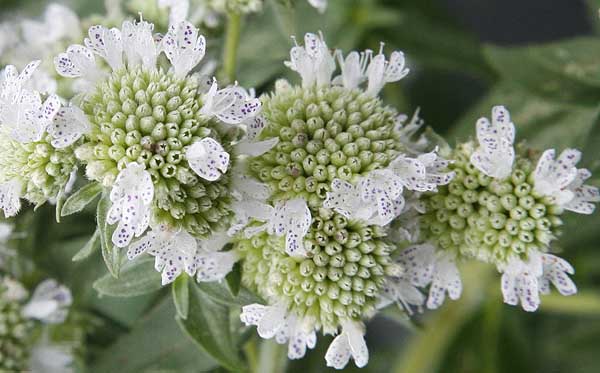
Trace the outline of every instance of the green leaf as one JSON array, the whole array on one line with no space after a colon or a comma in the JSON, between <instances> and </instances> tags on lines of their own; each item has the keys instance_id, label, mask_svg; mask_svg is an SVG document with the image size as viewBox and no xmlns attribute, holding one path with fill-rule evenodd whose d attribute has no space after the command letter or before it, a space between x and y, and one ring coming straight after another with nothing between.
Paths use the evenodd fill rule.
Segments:
<instances>
[{"instance_id":1,"label":"green leaf","mask_svg":"<svg viewBox=\"0 0 600 373\"><path fill-rule=\"evenodd\" d=\"M213 301L194 286L190 286L189 311L187 319L184 319L178 316L177 320L182 329L188 334L188 336L200 346L202 350L206 352L221 364L225 368L236 372L245 370L244 366L239 357L237 349L234 342L237 339L231 335L231 331L229 312L227 307Z\"/></svg>"},{"instance_id":2,"label":"green leaf","mask_svg":"<svg viewBox=\"0 0 600 373\"><path fill-rule=\"evenodd\" d=\"M128 333L124 334L108 347L101 350L99 356L94 359L93 365L89 368L89 372L96 373L116 372L123 373L154 372L167 372L190 373L205 372L213 369L217 366L216 362L190 342L177 326L173 316L175 309L170 299L166 299L136 322Z\"/></svg>"},{"instance_id":3,"label":"green leaf","mask_svg":"<svg viewBox=\"0 0 600 373\"><path fill-rule=\"evenodd\" d=\"M218 303L223 305L234 306L242 306L254 303L265 303L262 299L245 288L241 288L237 296L233 296L232 294L223 283L217 282L201 282L196 284L198 289L209 298Z\"/></svg>"},{"instance_id":4,"label":"green leaf","mask_svg":"<svg viewBox=\"0 0 600 373\"><path fill-rule=\"evenodd\" d=\"M504 48L506 47L488 46L483 50L488 61L502 76L523 86L530 91L540 95L560 101L581 104L595 105L600 99L600 51L597 47L600 40L596 38L586 37L581 37L563 41L535 46Z\"/></svg>"},{"instance_id":5,"label":"green leaf","mask_svg":"<svg viewBox=\"0 0 600 373\"><path fill-rule=\"evenodd\" d=\"M120 272L119 278L116 278L109 274L107 274L95 282L93 286L100 294L118 297L131 297L153 292L161 288L161 274L154 269L154 258L147 256L146 257L126 263Z\"/></svg>"},{"instance_id":6,"label":"green leaf","mask_svg":"<svg viewBox=\"0 0 600 373\"><path fill-rule=\"evenodd\" d=\"M97 197L103 190L102 185L96 182L91 183L86 185L73 194L65 201L60 213L61 216L67 216L81 211Z\"/></svg>"},{"instance_id":7,"label":"green leaf","mask_svg":"<svg viewBox=\"0 0 600 373\"><path fill-rule=\"evenodd\" d=\"M178 316L183 319L187 319L189 307L189 277L184 273L179 276L174 282L172 286L172 295L174 304L177 311Z\"/></svg>"},{"instance_id":8,"label":"green leaf","mask_svg":"<svg viewBox=\"0 0 600 373\"><path fill-rule=\"evenodd\" d=\"M115 228L108 225L106 219L110 205L109 193L104 193L97 206L97 223L100 234L101 248L103 258L108 269L111 275L118 279L121 263L119 248L112 244L112 235Z\"/></svg>"},{"instance_id":9,"label":"green leaf","mask_svg":"<svg viewBox=\"0 0 600 373\"><path fill-rule=\"evenodd\" d=\"M91 237L87 242L84 247L80 250L72 257L72 261L79 261L83 260L87 258L94 253L96 249L97 249L101 246L100 239L100 232L98 228L97 228Z\"/></svg>"},{"instance_id":10,"label":"green leaf","mask_svg":"<svg viewBox=\"0 0 600 373\"><path fill-rule=\"evenodd\" d=\"M227 274L226 278L225 278L228 289L233 296L237 297L239 294L241 286L241 267L238 261L234 266L231 272Z\"/></svg>"}]
</instances>

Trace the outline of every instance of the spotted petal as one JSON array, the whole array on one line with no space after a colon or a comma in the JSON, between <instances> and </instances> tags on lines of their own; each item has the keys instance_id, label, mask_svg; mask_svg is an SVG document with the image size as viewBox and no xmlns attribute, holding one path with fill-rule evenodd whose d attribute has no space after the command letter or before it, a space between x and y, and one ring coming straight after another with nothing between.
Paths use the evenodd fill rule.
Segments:
<instances>
[{"instance_id":1,"label":"spotted petal","mask_svg":"<svg viewBox=\"0 0 600 373\"><path fill-rule=\"evenodd\" d=\"M325 356L326 362L328 367L332 367L336 369L343 369L348 363L350 359L352 353L348 339L345 334L341 333L340 335L336 336L330 345L327 351Z\"/></svg>"},{"instance_id":2,"label":"spotted petal","mask_svg":"<svg viewBox=\"0 0 600 373\"><path fill-rule=\"evenodd\" d=\"M225 123L230 124L239 124L258 114L261 108L261 104L259 99L249 97L246 91L242 88L236 85L228 87L218 90L216 79L213 83L210 89L205 95L204 100L204 104L201 109L201 113L208 116L214 116Z\"/></svg>"},{"instance_id":3,"label":"spotted petal","mask_svg":"<svg viewBox=\"0 0 600 373\"><path fill-rule=\"evenodd\" d=\"M204 179L210 181L215 181L219 179L223 173L227 171L229 164L230 156L216 140L207 137L191 145L186 152L186 158L191 169L198 175Z\"/></svg>"},{"instance_id":4,"label":"spotted petal","mask_svg":"<svg viewBox=\"0 0 600 373\"><path fill-rule=\"evenodd\" d=\"M162 47L166 55L173 67L175 74L180 77L184 77L189 72L201 61L205 53L206 42L204 36L198 34L198 29L193 26L190 22L182 21L176 25L172 25L162 41Z\"/></svg>"},{"instance_id":5,"label":"spotted petal","mask_svg":"<svg viewBox=\"0 0 600 373\"><path fill-rule=\"evenodd\" d=\"M84 39L84 44L95 53L105 59L112 69L116 70L122 67L123 63L123 47L120 30L116 28L109 29L103 26L95 25L90 27L88 32L89 38Z\"/></svg>"},{"instance_id":6,"label":"spotted petal","mask_svg":"<svg viewBox=\"0 0 600 373\"><path fill-rule=\"evenodd\" d=\"M59 75L70 78L75 78L82 77L89 81L94 81L99 78L102 74L97 68L93 54L91 50L81 45L70 45L65 53L60 53L54 60L55 68Z\"/></svg>"},{"instance_id":7,"label":"spotted petal","mask_svg":"<svg viewBox=\"0 0 600 373\"><path fill-rule=\"evenodd\" d=\"M73 105L66 107L62 107L56 115L52 124L47 129L52 138L51 144L56 148L64 148L70 146L90 130L90 124L86 116L81 109Z\"/></svg>"},{"instance_id":8,"label":"spotted petal","mask_svg":"<svg viewBox=\"0 0 600 373\"><path fill-rule=\"evenodd\" d=\"M238 259L236 253L231 251L223 252L201 253L194 259L197 264L197 268L196 277L198 282L209 282L222 280L232 270L233 266Z\"/></svg>"}]
</instances>

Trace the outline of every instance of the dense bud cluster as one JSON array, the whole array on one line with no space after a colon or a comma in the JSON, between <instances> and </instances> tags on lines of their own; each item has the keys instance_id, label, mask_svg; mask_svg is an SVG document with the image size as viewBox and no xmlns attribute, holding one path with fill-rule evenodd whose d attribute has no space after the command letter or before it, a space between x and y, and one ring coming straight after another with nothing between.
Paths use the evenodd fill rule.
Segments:
<instances>
[{"instance_id":1,"label":"dense bud cluster","mask_svg":"<svg viewBox=\"0 0 600 373\"><path fill-rule=\"evenodd\" d=\"M537 195L534 191L532 176L535 166L535 160L529 158L530 154L524 151L517 155L514 168L509 177L501 181L485 175L469 161L474 148L472 142L458 146L450 158L454 161L449 167L457 174L448 186L440 187L438 193L428 196L426 200L427 211L422 224L424 235L435 242L439 248L469 257L476 257L481 260L497 264L505 262L511 254L525 257L532 251L545 251L551 240L557 236L562 222L559 216L562 212L561 208L550 202L548 198Z\"/></svg>"},{"instance_id":2,"label":"dense bud cluster","mask_svg":"<svg viewBox=\"0 0 600 373\"><path fill-rule=\"evenodd\" d=\"M22 306L16 301L8 298L4 291L0 290L0 371L24 371L28 369L29 349L29 339L32 325L31 321L25 319L22 313Z\"/></svg>"},{"instance_id":3,"label":"dense bud cluster","mask_svg":"<svg viewBox=\"0 0 600 373\"><path fill-rule=\"evenodd\" d=\"M383 240L384 233L379 226L366 226L358 222L349 222L346 218L322 207L313 219L312 225L304 241L309 255L305 258L293 258L286 254L282 239L264 234L259 234L247 239L238 240L236 247L243 260L243 281L245 285L254 290L267 299L291 299L290 310L298 316L316 321L316 327L322 327L325 332L334 332L342 319L363 317L374 314L376 299L380 291L384 275L392 272L395 267L390 256L393 247Z\"/></svg>"},{"instance_id":4,"label":"dense bud cluster","mask_svg":"<svg viewBox=\"0 0 600 373\"><path fill-rule=\"evenodd\" d=\"M0 137L0 174L0 184L13 180L18 180L22 188L22 196L36 205L42 204L49 199L55 198L65 187L69 180L71 174L76 168L76 161L72 146L60 149L51 146L51 137L47 134L39 141L22 143L12 139L7 135L1 132Z\"/></svg>"},{"instance_id":5,"label":"dense bud cluster","mask_svg":"<svg viewBox=\"0 0 600 373\"><path fill-rule=\"evenodd\" d=\"M141 66L134 69L123 69L115 71L107 80L98 85L93 94L88 96L82 106L91 123L91 133L86 137L90 140L76 150L77 156L87 164L86 169L88 177L110 187L120 171L131 162L142 164L150 174L154 184L156 205L154 211L155 217L171 226L182 226L197 235L205 235L226 225L230 212L228 208L229 198L227 189L230 177L224 174L217 182L208 182L197 175L189 166L185 156L186 149L194 142L207 137L216 138L227 150L231 142L227 140L227 134L219 133L216 122L200 113L202 102L198 92L199 82L196 77L178 78L173 73L160 70L149 70Z\"/></svg>"},{"instance_id":6,"label":"dense bud cluster","mask_svg":"<svg viewBox=\"0 0 600 373\"><path fill-rule=\"evenodd\" d=\"M398 143L395 139L394 129L397 113L391 108L384 106L379 98L370 96L358 89L350 90L340 86L303 88L298 86L290 87L284 84L279 84L276 91L264 100L263 115L268 119L268 125L262 133L265 138L278 137L280 141L275 148L251 161L250 169L260 180L268 184L274 192L273 200L303 196L311 207L318 208L330 189L331 181L336 178L353 182L358 177L372 170L385 167L397 155Z\"/></svg>"}]
</instances>

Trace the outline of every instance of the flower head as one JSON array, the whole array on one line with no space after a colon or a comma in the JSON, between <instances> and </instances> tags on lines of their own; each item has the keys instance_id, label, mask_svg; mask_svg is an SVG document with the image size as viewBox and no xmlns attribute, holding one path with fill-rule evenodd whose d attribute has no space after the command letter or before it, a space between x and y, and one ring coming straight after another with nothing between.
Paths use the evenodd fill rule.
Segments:
<instances>
[{"instance_id":1,"label":"flower head","mask_svg":"<svg viewBox=\"0 0 600 373\"><path fill-rule=\"evenodd\" d=\"M149 216L172 229L184 228L187 232L200 237L208 237L213 231L227 229L231 215L230 179L229 172L235 159L230 154L239 133L228 126L237 126L259 114L261 101L249 96L244 89L236 85L218 89L216 79L207 93L199 76L190 73L204 57L206 40L190 22L182 21L172 25L164 36L154 35L154 24L141 20L133 22L125 21L120 29L92 26L84 44L71 46L55 60L57 71L65 76L87 79L87 88L80 100L61 112L51 131L55 138L55 145L67 144L79 137L76 155L85 164L87 176L109 188L114 187L118 175L131 164L136 164L145 170L144 182L149 177L154 191L150 201L144 205L144 213L134 234L140 236ZM171 66L167 71L157 64L158 56L164 53ZM97 64L96 57L104 59L108 65L109 71ZM130 231L119 246L126 246L132 237Z\"/></svg>"},{"instance_id":2,"label":"flower head","mask_svg":"<svg viewBox=\"0 0 600 373\"><path fill-rule=\"evenodd\" d=\"M540 293L549 291L549 284L553 282L561 294L570 295L576 292L576 287L566 274L573 274L573 269L566 261L550 254L552 241L560 234L561 216L565 209L587 214L594 211L594 202L600 201L597 187L582 184L590 177L590 171L574 167L582 155L576 149L566 149L556 160L553 148L536 157L536 152L519 147L517 152L513 149L514 127L507 109L497 105L492 112L492 124L484 118L477 122L479 148L469 142L458 146L450 157L452 163L447 165L457 176L446 186L439 188L439 193L426 196L426 211L421 222L421 236L436 246L439 251L436 272L437 279L432 282L429 306L437 306L445 288L452 299L460 289L453 261L473 258L495 264L502 275L502 291L505 303L513 305L521 304L526 311L535 311L540 303ZM434 290L436 294L432 301L431 295Z\"/></svg>"}]
</instances>

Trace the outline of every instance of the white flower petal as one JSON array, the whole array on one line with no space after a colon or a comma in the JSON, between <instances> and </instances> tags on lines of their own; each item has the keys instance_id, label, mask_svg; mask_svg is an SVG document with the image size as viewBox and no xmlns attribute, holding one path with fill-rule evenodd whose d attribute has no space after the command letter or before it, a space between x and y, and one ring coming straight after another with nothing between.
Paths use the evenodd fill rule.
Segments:
<instances>
[{"instance_id":1,"label":"white flower petal","mask_svg":"<svg viewBox=\"0 0 600 373\"><path fill-rule=\"evenodd\" d=\"M515 131L514 125L510 120L510 116L507 110L501 106L497 106L492 109L492 123L486 118L480 118L476 124L479 146L471 156L470 161L475 167L488 176L498 179L504 179L509 176L512 171L515 155L513 144Z\"/></svg>"},{"instance_id":2,"label":"white flower petal","mask_svg":"<svg viewBox=\"0 0 600 373\"><path fill-rule=\"evenodd\" d=\"M241 154L250 156L254 157L259 156L267 152L277 145L279 141L279 137L275 137L263 141L251 142L247 140L243 140L235 145L235 151L237 154Z\"/></svg>"},{"instance_id":3,"label":"white flower petal","mask_svg":"<svg viewBox=\"0 0 600 373\"><path fill-rule=\"evenodd\" d=\"M48 126L47 131L53 138L51 144L56 148L64 148L70 146L90 130L90 124L86 116L81 109L73 105L66 107L62 107L57 113L52 123Z\"/></svg>"},{"instance_id":4,"label":"white flower petal","mask_svg":"<svg viewBox=\"0 0 600 373\"><path fill-rule=\"evenodd\" d=\"M59 323L64 321L68 312L68 308L72 302L71 292L64 286L59 284L54 280L45 280L37 286L31 299L23 308L23 316L37 319L47 323Z\"/></svg>"},{"instance_id":5,"label":"white flower petal","mask_svg":"<svg viewBox=\"0 0 600 373\"><path fill-rule=\"evenodd\" d=\"M261 103L259 99L249 97L248 93L241 87L236 85L227 87L220 90L218 88L216 79L214 79L211 88L204 96L203 105L199 113L208 116L214 116L226 124L239 124L257 115L261 108Z\"/></svg>"},{"instance_id":6,"label":"white flower petal","mask_svg":"<svg viewBox=\"0 0 600 373\"><path fill-rule=\"evenodd\" d=\"M265 313L258 323L257 327L257 331L260 337L266 339L273 338L280 329L285 323L286 308L281 305L276 305L274 306L268 306Z\"/></svg>"},{"instance_id":7,"label":"white flower petal","mask_svg":"<svg viewBox=\"0 0 600 373\"><path fill-rule=\"evenodd\" d=\"M127 58L127 64L131 67L142 64L149 69L155 69L157 57L159 53L153 34L152 34L154 26L150 23L141 20L132 22L126 21L123 23L121 31L122 44Z\"/></svg>"},{"instance_id":8,"label":"white flower petal","mask_svg":"<svg viewBox=\"0 0 600 373\"><path fill-rule=\"evenodd\" d=\"M4 213L6 218L14 216L19 212L21 206L20 199L23 186L17 179L13 179L13 180L0 184L0 209L2 209Z\"/></svg>"},{"instance_id":9,"label":"white flower petal","mask_svg":"<svg viewBox=\"0 0 600 373\"><path fill-rule=\"evenodd\" d=\"M186 157L189 165L192 170L201 177L209 181L214 181L219 179L222 174L226 172L229 165L230 156L216 140L207 137L192 144L186 152Z\"/></svg>"},{"instance_id":10,"label":"white flower petal","mask_svg":"<svg viewBox=\"0 0 600 373\"><path fill-rule=\"evenodd\" d=\"M149 212L154 194L154 187L150 175L142 165L132 162L124 169L118 175L110 194L110 199L112 203L107 220L109 224L113 224L118 221L118 225L112 237L112 242L118 247L127 247L134 235L140 236L148 225Z\"/></svg>"},{"instance_id":11,"label":"white flower petal","mask_svg":"<svg viewBox=\"0 0 600 373\"><path fill-rule=\"evenodd\" d=\"M454 260L448 253L440 253L435 261L434 267L435 267L433 275L427 303L427 307L430 309L434 309L438 308L443 304L446 292L447 292L450 299L457 300L460 296L462 292L462 284L459 272Z\"/></svg>"},{"instance_id":12,"label":"white flower petal","mask_svg":"<svg viewBox=\"0 0 600 373\"><path fill-rule=\"evenodd\" d=\"M54 60L55 68L59 75L70 78L74 78L81 77L92 82L96 81L102 74L98 69L95 62L95 59L91 50L81 45L70 45L65 53L60 53Z\"/></svg>"},{"instance_id":13,"label":"white flower petal","mask_svg":"<svg viewBox=\"0 0 600 373\"><path fill-rule=\"evenodd\" d=\"M256 326L264 316L267 311L267 306L256 304L247 305L242 307L242 312L240 316L241 321L248 326L252 325Z\"/></svg>"},{"instance_id":14,"label":"white flower petal","mask_svg":"<svg viewBox=\"0 0 600 373\"><path fill-rule=\"evenodd\" d=\"M342 332L340 335L336 336L330 345L327 351L325 356L326 362L328 367L332 367L336 369L343 369L348 363L352 354L347 336Z\"/></svg>"},{"instance_id":15,"label":"white flower petal","mask_svg":"<svg viewBox=\"0 0 600 373\"><path fill-rule=\"evenodd\" d=\"M204 36L198 34L198 29L193 26L190 22L182 21L177 24L170 27L169 30L162 40L162 47L166 55L173 67L175 74L180 77L187 75L203 58L205 53L206 42Z\"/></svg>"},{"instance_id":16,"label":"white flower petal","mask_svg":"<svg viewBox=\"0 0 600 373\"><path fill-rule=\"evenodd\" d=\"M556 287L560 294L567 296L577 293L577 288L574 282L569 277L567 274L574 274L574 269L568 262L561 258L550 254L542 254L543 272L543 278L551 283Z\"/></svg>"},{"instance_id":17,"label":"white flower petal","mask_svg":"<svg viewBox=\"0 0 600 373\"><path fill-rule=\"evenodd\" d=\"M236 253L231 251L226 252L214 252L200 255L197 259L197 270L196 274L198 282L209 282L222 280L232 270L233 266L238 259Z\"/></svg>"},{"instance_id":18,"label":"white flower petal","mask_svg":"<svg viewBox=\"0 0 600 373\"><path fill-rule=\"evenodd\" d=\"M113 70L117 70L123 66L123 47L120 30L116 28L109 29L103 26L98 25L90 26L88 33L90 38L85 38L84 43L88 48L98 55L105 59Z\"/></svg>"}]
</instances>

